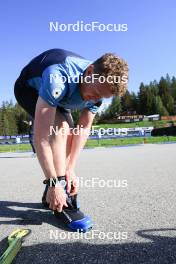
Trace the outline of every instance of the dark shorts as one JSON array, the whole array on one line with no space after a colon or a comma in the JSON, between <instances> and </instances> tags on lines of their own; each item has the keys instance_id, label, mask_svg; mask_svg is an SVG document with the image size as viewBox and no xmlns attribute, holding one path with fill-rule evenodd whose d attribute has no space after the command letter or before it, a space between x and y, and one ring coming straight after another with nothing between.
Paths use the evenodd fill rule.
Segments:
<instances>
[{"instance_id":1,"label":"dark shorts","mask_svg":"<svg viewBox=\"0 0 176 264\"><path fill-rule=\"evenodd\" d=\"M25 74L23 70L20 76L16 81L15 83L14 90L15 97L20 106L34 119L35 117L35 111L36 105L39 95L38 96L38 91L34 88L26 85L25 78ZM64 116L66 120L73 120L72 118L71 111L67 109L65 109L61 107L57 107L57 111L60 111Z\"/></svg>"}]
</instances>

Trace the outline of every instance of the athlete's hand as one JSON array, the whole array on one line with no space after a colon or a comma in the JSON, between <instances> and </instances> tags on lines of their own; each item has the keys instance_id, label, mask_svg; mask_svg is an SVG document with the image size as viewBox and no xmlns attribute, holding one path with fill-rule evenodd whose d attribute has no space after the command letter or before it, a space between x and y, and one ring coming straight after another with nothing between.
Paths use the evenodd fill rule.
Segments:
<instances>
[{"instance_id":1,"label":"athlete's hand","mask_svg":"<svg viewBox=\"0 0 176 264\"><path fill-rule=\"evenodd\" d=\"M57 210L57 211L61 212L63 207L64 206L68 207L67 203L66 202L66 196L64 190L62 186L58 184L54 187L49 187L48 190L46 198L47 203L49 204L49 208L53 210Z\"/></svg>"},{"instance_id":2,"label":"athlete's hand","mask_svg":"<svg viewBox=\"0 0 176 264\"><path fill-rule=\"evenodd\" d=\"M69 169L66 170L66 175L67 187L67 191L70 195L71 196L75 195L76 193L77 195L78 189L78 180L76 175L74 171L74 170L69 168Z\"/></svg>"}]
</instances>

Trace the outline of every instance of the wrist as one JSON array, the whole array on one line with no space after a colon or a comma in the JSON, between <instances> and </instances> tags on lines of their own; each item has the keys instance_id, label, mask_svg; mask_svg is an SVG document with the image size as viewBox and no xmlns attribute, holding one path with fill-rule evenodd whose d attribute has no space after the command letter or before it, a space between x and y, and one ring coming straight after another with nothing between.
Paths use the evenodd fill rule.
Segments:
<instances>
[{"instance_id":1,"label":"wrist","mask_svg":"<svg viewBox=\"0 0 176 264\"><path fill-rule=\"evenodd\" d=\"M64 182L65 184L65 176L59 176L57 177L50 177L49 179L45 179L43 182L44 185L45 183L48 187L52 188L58 186L62 186L63 184Z\"/></svg>"}]
</instances>

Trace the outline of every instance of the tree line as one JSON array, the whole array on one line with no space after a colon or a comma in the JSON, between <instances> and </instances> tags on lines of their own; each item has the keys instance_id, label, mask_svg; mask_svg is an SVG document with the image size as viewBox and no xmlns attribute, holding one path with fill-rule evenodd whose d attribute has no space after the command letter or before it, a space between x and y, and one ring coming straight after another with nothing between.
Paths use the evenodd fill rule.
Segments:
<instances>
[{"instance_id":1,"label":"tree line","mask_svg":"<svg viewBox=\"0 0 176 264\"><path fill-rule=\"evenodd\" d=\"M0 136L8 136L20 134L24 134L28 133L29 127L27 123L29 122L30 118L28 114L18 105L20 104L13 104L13 102L12 101L8 102L9 101L3 101L0 110Z\"/></svg>"},{"instance_id":2,"label":"tree line","mask_svg":"<svg viewBox=\"0 0 176 264\"><path fill-rule=\"evenodd\" d=\"M116 97L113 98L111 103L106 110L101 113L97 114L94 123L100 123L108 119L115 119L119 115L125 112L147 115L158 114L162 116L176 115L176 77L170 77L167 73L166 77L161 77L158 83L156 80L146 85L143 83L140 84L139 91L136 93L127 91L125 95L122 98ZM3 100L0 110L0 136L11 135L24 134L28 133L29 129L28 123L31 117L16 103L14 105L12 101L8 102ZM73 111L73 117L76 123L79 116L79 111Z\"/></svg>"},{"instance_id":3,"label":"tree line","mask_svg":"<svg viewBox=\"0 0 176 264\"><path fill-rule=\"evenodd\" d=\"M121 99L118 97L114 97L109 107L98 118L98 122L102 122L110 118L114 118L125 112L134 113L142 115L149 115L158 114L161 116L165 116L176 115L176 77L173 76L172 79L167 73L166 77L161 77L158 83L156 80L146 85L143 83L140 84L139 91L136 93L127 91L125 95Z\"/></svg>"}]
</instances>

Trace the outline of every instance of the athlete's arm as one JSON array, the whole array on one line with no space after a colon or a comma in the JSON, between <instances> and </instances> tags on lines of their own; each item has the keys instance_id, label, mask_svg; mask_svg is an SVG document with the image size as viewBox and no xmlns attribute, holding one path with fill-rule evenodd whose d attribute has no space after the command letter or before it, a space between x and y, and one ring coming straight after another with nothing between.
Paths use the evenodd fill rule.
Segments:
<instances>
[{"instance_id":1,"label":"athlete's arm","mask_svg":"<svg viewBox=\"0 0 176 264\"><path fill-rule=\"evenodd\" d=\"M39 96L36 106L34 126L34 142L37 154L37 156L46 178L57 177L57 176L54 165L53 158L52 150L49 141L49 136L50 128L54 123L55 118L56 108L49 105ZM60 185L53 187L49 187L47 194L46 200L49 204L49 208L53 210L57 210L61 212L63 206L67 206L65 194L62 186Z\"/></svg>"},{"instance_id":2,"label":"athlete's arm","mask_svg":"<svg viewBox=\"0 0 176 264\"><path fill-rule=\"evenodd\" d=\"M46 178L57 177L53 161L53 157L52 152L49 141L50 125L51 127L54 123L56 108L49 105L39 96L36 106L35 114L34 127L34 142L37 154L37 156Z\"/></svg>"}]
</instances>

